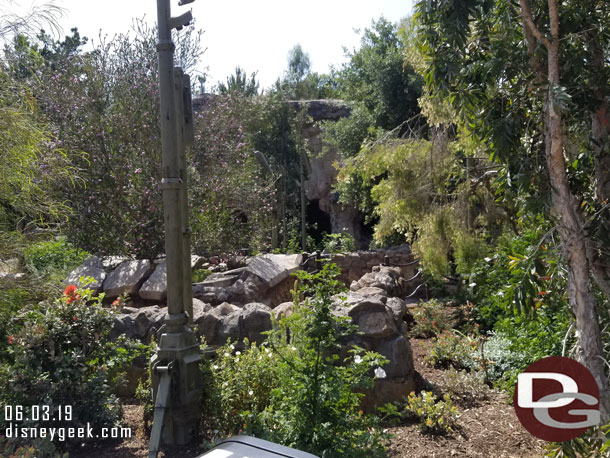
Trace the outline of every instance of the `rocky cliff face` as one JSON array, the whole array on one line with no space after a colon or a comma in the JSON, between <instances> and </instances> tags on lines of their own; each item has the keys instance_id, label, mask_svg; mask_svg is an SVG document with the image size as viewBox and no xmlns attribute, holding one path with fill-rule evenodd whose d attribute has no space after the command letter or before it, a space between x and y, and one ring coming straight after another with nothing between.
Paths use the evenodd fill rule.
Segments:
<instances>
[{"instance_id":1,"label":"rocky cliff face","mask_svg":"<svg viewBox=\"0 0 610 458\"><path fill-rule=\"evenodd\" d=\"M337 176L337 171L333 164L340 162L341 157L338 151L325 145L321 138L321 132L317 122L322 121L335 121L350 116L350 109L342 100L328 99L321 100L310 100L288 101L289 105L294 108L295 112L305 110L313 122L304 127L301 133L306 140L307 146L310 153L310 171L306 184L306 196L309 201L310 211L308 217L308 223L318 223L319 227L334 233L348 232L354 237L357 249L366 249L370 245L371 238L363 223L363 217L357 209L339 203L337 194L333 192L332 188ZM218 95L204 93L203 97L193 99L193 111L205 110L207 105Z\"/></svg>"},{"instance_id":2,"label":"rocky cliff face","mask_svg":"<svg viewBox=\"0 0 610 458\"><path fill-rule=\"evenodd\" d=\"M363 218L357 209L338 203L338 196L332 189L337 177L337 171L334 164L339 163L341 159L339 151L324 144L321 138L321 132L317 121L336 121L350 115L350 109L340 100L329 100L313 100L293 101L289 102L296 111L306 109L313 122L305 126L301 133L306 140L310 156L311 172L306 183L306 193L311 205L317 205L319 210L329 217L331 233L338 233L347 230L354 238L358 249L367 249L371 240L364 230Z\"/></svg>"}]
</instances>

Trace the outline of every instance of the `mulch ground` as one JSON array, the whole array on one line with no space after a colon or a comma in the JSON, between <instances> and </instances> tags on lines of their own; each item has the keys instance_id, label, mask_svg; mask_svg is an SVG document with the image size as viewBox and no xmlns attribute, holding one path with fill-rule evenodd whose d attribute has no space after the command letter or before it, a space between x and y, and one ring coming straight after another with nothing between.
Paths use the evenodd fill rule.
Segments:
<instances>
[{"instance_id":1,"label":"mulch ground","mask_svg":"<svg viewBox=\"0 0 610 458\"><path fill-rule=\"evenodd\" d=\"M450 434L443 436L424 434L419 431L416 424L406 424L387 428L393 436L388 445L387 457L391 458L406 457L438 458L451 457L482 457L509 458L542 457L544 443L531 436L520 424L505 394L496 392L490 390L487 399L468 406L457 405L460 414L457 428ZM80 450L71 450L69 457L74 458L102 458L106 457L127 458L148 458L148 438L143 428L142 407L134 402L126 401L124 405L124 418L126 426L132 427L132 437L115 443L103 443L98 447L85 446ZM425 339L411 339L415 368L418 373L418 389L427 388L429 383L441 386L445 370L431 367L422 362L432 343ZM196 446L165 449L158 457L171 458L195 458L204 452Z\"/></svg>"},{"instance_id":2,"label":"mulch ground","mask_svg":"<svg viewBox=\"0 0 610 458\"><path fill-rule=\"evenodd\" d=\"M508 404L508 398L505 393L501 393L490 390L486 399L468 407L457 406L460 414L457 428L451 433L445 436L437 436L421 433L415 424L403 425L389 428L389 432L394 435L389 446L388 457L428 457L432 458L457 457L495 457L499 458L518 457L542 457L544 441L538 440L524 429L519 422L512 406ZM445 370L431 367L423 362L424 357L428 354L432 341L423 339L411 339L415 368L419 375L418 389L426 389L426 382L441 386Z\"/></svg>"}]
</instances>

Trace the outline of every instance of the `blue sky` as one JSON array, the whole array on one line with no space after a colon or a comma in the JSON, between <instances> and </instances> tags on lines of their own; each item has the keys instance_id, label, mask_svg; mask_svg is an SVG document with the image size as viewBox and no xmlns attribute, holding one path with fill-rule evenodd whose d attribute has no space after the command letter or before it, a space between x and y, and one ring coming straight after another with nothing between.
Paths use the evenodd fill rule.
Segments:
<instances>
[{"instance_id":1,"label":"blue sky","mask_svg":"<svg viewBox=\"0 0 610 458\"><path fill-rule=\"evenodd\" d=\"M248 72L258 71L258 78L263 88L271 85L286 68L288 51L298 43L309 53L314 71L327 72L330 65L339 66L344 60L343 46L352 49L359 46L359 35L353 30L368 27L373 19L378 19L382 14L386 19L396 22L411 13L412 0L314 0L298 1L262 0L258 1L238 0L226 0L222 1L200 0L183 7L178 7L178 0L171 0L172 13L177 15L191 8L198 27L204 30L203 47L207 49L202 57L201 70L208 72L208 82L224 81L238 64ZM152 24L156 22L156 0L55 0L56 5L66 8L65 14L59 22L67 34L71 27L77 26L81 34L96 41L100 31L109 36L129 30L133 18L145 16L146 20ZM8 8L26 8L31 5L31 0L18 0L20 5L13 4Z\"/></svg>"}]
</instances>

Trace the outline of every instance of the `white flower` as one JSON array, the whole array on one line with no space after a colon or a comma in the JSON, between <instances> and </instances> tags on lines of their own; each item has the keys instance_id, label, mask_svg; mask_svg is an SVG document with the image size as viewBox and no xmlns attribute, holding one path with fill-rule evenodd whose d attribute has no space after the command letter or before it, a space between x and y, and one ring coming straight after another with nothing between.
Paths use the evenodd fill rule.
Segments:
<instances>
[{"instance_id":1,"label":"white flower","mask_svg":"<svg viewBox=\"0 0 610 458\"><path fill-rule=\"evenodd\" d=\"M487 262L490 262L492 259L490 257L486 257L483 259Z\"/></svg>"},{"instance_id":2,"label":"white flower","mask_svg":"<svg viewBox=\"0 0 610 458\"><path fill-rule=\"evenodd\" d=\"M242 352L238 351L236 352L236 356L238 356L242 354L240 353Z\"/></svg>"},{"instance_id":3,"label":"white flower","mask_svg":"<svg viewBox=\"0 0 610 458\"><path fill-rule=\"evenodd\" d=\"M374 371L375 377L380 379L385 378L387 374L386 373L381 367L377 367Z\"/></svg>"},{"instance_id":4,"label":"white flower","mask_svg":"<svg viewBox=\"0 0 610 458\"><path fill-rule=\"evenodd\" d=\"M296 347L292 346L291 349L291 350L296 351Z\"/></svg>"},{"instance_id":5,"label":"white flower","mask_svg":"<svg viewBox=\"0 0 610 458\"><path fill-rule=\"evenodd\" d=\"M358 364L362 362L362 359L360 355L355 355L354 360L355 363Z\"/></svg>"},{"instance_id":6,"label":"white flower","mask_svg":"<svg viewBox=\"0 0 610 458\"><path fill-rule=\"evenodd\" d=\"M228 382L225 382L221 385L224 387L226 387L228 384Z\"/></svg>"},{"instance_id":7,"label":"white flower","mask_svg":"<svg viewBox=\"0 0 610 458\"><path fill-rule=\"evenodd\" d=\"M505 296L504 295L504 292L502 291L500 291L496 294L501 297Z\"/></svg>"},{"instance_id":8,"label":"white flower","mask_svg":"<svg viewBox=\"0 0 610 458\"><path fill-rule=\"evenodd\" d=\"M230 345L231 350L233 350L235 348L233 344Z\"/></svg>"},{"instance_id":9,"label":"white flower","mask_svg":"<svg viewBox=\"0 0 610 458\"><path fill-rule=\"evenodd\" d=\"M473 288L477 285L475 284L477 283L473 282L468 285L470 288Z\"/></svg>"},{"instance_id":10,"label":"white flower","mask_svg":"<svg viewBox=\"0 0 610 458\"><path fill-rule=\"evenodd\" d=\"M268 353L268 357L272 358L270 357L272 357L272 353L270 352Z\"/></svg>"},{"instance_id":11,"label":"white flower","mask_svg":"<svg viewBox=\"0 0 610 458\"><path fill-rule=\"evenodd\" d=\"M230 353L226 352L225 351L224 356L225 356L229 357L230 355Z\"/></svg>"},{"instance_id":12,"label":"white flower","mask_svg":"<svg viewBox=\"0 0 610 458\"><path fill-rule=\"evenodd\" d=\"M266 346L264 349L266 353L269 353L269 350Z\"/></svg>"},{"instance_id":13,"label":"white flower","mask_svg":"<svg viewBox=\"0 0 610 458\"><path fill-rule=\"evenodd\" d=\"M213 369L217 370L218 369L218 365L213 365Z\"/></svg>"},{"instance_id":14,"label":"white flower","mask_svg":"<svg viewBox=\"0 0 610 458\"><path fill-rule=\"evenodd\" d=\"M253 390L251 390L247 393L251 396L253 395Z\"/></svg>"}]
</instances>

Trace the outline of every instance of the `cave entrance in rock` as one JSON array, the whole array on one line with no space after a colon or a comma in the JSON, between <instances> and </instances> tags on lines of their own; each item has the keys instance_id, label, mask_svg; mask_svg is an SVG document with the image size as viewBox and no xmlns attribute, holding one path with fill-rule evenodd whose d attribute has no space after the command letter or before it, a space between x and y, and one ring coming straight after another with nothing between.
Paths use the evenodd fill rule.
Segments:
<instances>
[{"instance_id":1,"label":"cave entrance in rock","mask_svg":"<svg viewBox=\"0 0 610 458\"><path fill-rule=\"evenodd\" d=\"M308 231L308 235L314 239L316 246L320 246L325 234L331 233L332 229L330 215L319 208L319 200L315 199L308 202L306 216Z\"/></svg>"}]
</instances>

